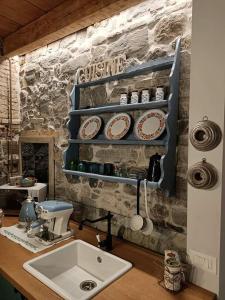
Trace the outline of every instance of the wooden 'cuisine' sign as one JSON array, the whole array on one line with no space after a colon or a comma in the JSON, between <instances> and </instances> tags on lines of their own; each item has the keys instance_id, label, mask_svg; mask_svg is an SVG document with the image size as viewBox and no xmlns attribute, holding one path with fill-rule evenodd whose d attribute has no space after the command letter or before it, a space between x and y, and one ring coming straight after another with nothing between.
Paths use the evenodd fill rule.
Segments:
<instances>
[{"instance_id":1,"label":"wooden 'cuisine' sign","mask_svg":"<svg viewBox=\"0 0 225 300\"><path fill-rule=\"evenodd\" d=\"M115 57L115 58L87 66L88 67L78 69L77 76L77 83L83 83L87 82L92 81L106 77L111 76L122 73L124 69L126 60L126 54Z\"/></svg>"}]
</instances>

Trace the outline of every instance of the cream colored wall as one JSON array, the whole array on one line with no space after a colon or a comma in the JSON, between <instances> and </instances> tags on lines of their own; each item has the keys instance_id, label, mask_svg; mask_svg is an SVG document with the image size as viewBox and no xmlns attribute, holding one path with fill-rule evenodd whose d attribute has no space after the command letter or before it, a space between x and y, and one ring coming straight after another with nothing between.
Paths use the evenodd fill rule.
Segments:
<instances>
[{"instance_id":1,"label":"cream colored wall","mask_svg":"<svg viewBox=\"0 0 225 300\"><path fill-rule=\"evenodd\" d=\"M193 126L206 115L218 124L224 133L225 83L225 34L224 30L225 26L225 0L219 0L215 1L209 0L193 0L193 7L192 47L191 68L191 92L190 90L189 129ZM220 251L221 227L222 214L221 210L222 198L222 182L224 182L223 161L223 149L224 147L223 142L215 149L205 153L195 150L189 141L189 158L188 165L190 166L194 163L199 161L204 157L217 168L219 176L219 181L216 187L211 190L197 190L188 185L188 213L187 236L187 251L191 249L217 258L217 274L195 269L193 280L197 284L218 294L219 290L219 277ZM225 299L225 296L221 294L220 299ZM222 272L220 276L223 277Z\"/></svg>"}]
</instances>

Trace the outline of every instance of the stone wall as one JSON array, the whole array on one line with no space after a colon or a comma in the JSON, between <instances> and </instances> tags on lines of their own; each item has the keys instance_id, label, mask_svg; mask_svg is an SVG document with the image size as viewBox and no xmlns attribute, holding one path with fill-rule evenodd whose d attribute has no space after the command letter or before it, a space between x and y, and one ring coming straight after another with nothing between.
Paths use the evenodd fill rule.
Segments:
<instances>
[{"instance_id":1,"label":"stone wall","mask_svg":"<svg viewBox=\"0 0 225 300\"><path fill-rule=\"evenodd\" d=\"M19 70L19 61L17 57L13 58L15 59L11 59L11 69L12 75L11 80L11 84L12 104L10 109L9 98L10 90L9 74L10 64L8 60L0 60L0 184L7 182L8 174L10 171L10 175L14 175L18 173L19 150L18 147L18 137L20 125L20 101ZM11 110L12 122L10 127L10 110Z\"/></svg>"},{"instance_id":2,"label":"stone wall","mask_svg":"<svg viewBox=\"0 0 225 300\"><path fill-rule=\"evenodd\" d=\"M46 134L55 136L55 178L56 197L74 201L75 211L74 217L78 220L84 217L95 218L109 210L114 214L113 223L113 233L128 240L161 253L167 248L177 249L183 254L186 250L186 229L187 197L186 171L187 167L187 147L190 59L191 27L191 0L148 0L117 15L24 56L20 58L21 110L23 134ZM114 57L119 54L125 53L127 57L127 65L139 64L160 57L174 53L175 38L181 36L182 42L179 118L179 130L177 170L177 188L176 197L167 198L159 191L149 191L148 196L151 217L154 222L154 231L151 236L146 237L139 232L132 232L129 227L129 219L135 212L136 188L132 186L89 179L65 176L62 171L63 160L61 155L67 146L68 133L66 125L71 104L69 96L75 81L75 75L78 68L87 66L88 64ZM80 153L83 159L101 162L119 162L123 164L138 167L147 167L150 156L156 152L163 153L164 149L160 147L130 146L115 146L81 146ZM163 71L130 81L124 81L108 84L83 91L81 99L81 105L98 105L118 100L121 91L134 88L140 88L159 85L168 85L168 72ZM145 216L143 196L141 202L141 213ZM99 229L106 230L106 224L97 224ZM34 122L41 117L42 123ZM110 117L103 114L103 118Z\"/></svg>"}]
</instances>

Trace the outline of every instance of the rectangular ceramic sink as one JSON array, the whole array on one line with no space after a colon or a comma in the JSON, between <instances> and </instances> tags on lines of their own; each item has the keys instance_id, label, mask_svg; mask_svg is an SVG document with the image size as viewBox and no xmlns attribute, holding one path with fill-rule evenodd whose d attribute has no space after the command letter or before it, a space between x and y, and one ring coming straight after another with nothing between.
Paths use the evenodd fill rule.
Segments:
<instances>
[{"instance_id":1,"label":"rectangular ceramic sink","mask_svg":"<svg viewBox=\"0 0 225 300\"><path fill-rule=\"evenodd\" d=\"M24 263L23 267L26 270L66 300L82 300L89 299L130 269L132 267L131 263L126 261L89 244L81 240L77 240Z\"/></svg>"}]
</instances>

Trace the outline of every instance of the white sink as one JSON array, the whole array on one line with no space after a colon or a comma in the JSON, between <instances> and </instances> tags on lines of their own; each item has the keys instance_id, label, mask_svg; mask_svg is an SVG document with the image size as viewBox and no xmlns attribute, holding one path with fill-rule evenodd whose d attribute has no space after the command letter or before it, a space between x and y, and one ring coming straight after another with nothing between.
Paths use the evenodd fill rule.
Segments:
<instances>
[{"instance_id":1,"label":"white sink","mask_svg":"<svg viewBox=\"0 0 225 300\"><path fill-rule=\"evenodd\" d=\"M73 242L28 261L23 266L25 270L26 270L66 300L80 300L89 299L130 269L132 267L131 263L126 261L89 244L81 240L75 240ZM81 287L82 283L88 290L83 290Z\"/></svg>"}]
</instances>

